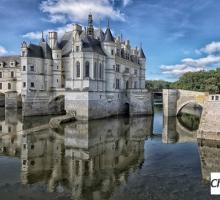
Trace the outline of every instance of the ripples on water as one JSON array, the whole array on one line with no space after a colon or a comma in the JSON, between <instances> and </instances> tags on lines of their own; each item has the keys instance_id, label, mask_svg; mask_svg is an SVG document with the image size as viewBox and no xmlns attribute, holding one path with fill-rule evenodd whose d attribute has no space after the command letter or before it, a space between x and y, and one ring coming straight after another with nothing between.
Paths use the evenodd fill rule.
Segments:
<instances>
[{"instance_id":1,"label":"ripples on water","mask_svg":"<svg viewBox=\"0 0 220 200\"><path fill-rule=\"evenodd\" d=\"M182 113L179 117L163 118L162 113L162 107L156 106L154 117L129 118L119 117L87 122L78 122L67 124L56 131L48 128L49 117L34 117L22 119L21 115L8 111L0 117L0 199L6 200L17 199L78 199L82 200L127 199L137 200L154 199L167 199L171 200L182 199L197 199L201 200L214 199L210 194L208 179L210 171L219 167L218 160L211 154L220 155L218 142L205 142L200 140L197 144L196 133L199 122L199 117L190 114Z\"/></svg>"}]
</instances>

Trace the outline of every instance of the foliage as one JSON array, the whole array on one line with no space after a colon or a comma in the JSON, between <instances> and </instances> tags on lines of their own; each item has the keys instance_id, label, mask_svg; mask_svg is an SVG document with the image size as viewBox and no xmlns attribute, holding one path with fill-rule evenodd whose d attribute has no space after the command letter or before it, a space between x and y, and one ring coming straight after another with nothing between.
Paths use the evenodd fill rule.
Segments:
<instances>
[{"instance_id":1,"label":"foliage","mask_svg":"<svg viewBox=\"0 0 220 200\"><path fill-rule=\"evenodd\" d=\"M204 91L212 93L220 93L220 69L215 69L217 70L204 71L194 72L190 72L186 73L177 81L171 84L171 88L182 89L188 90L199 91L204 92Z\"/></svg>"},{"instance_id":2,"label":"foliage","mask_svg":"<svg viewBox=\"0 0 220 200\"><path fill-rule=\"evenodd\" d=\"M154 92L162 92L162 89L168 89L170 88L170 84L172 83L166 81L160 80L146 80L145 83L145 88L146 88L151 91Z\"/></svg>"},{"instance_id":3,"label":"foliage","mask_svg":"<svg viewBox=\"0 0 220 200\"><path fill-rule=\"evenodd\" d=\"M146 88L154 92L161 92L163 88L164 89L181 89L188 90L205 92L214 93L220 93L220 69L216 69L216 70L205 71L193 72L188 72L181 76L178 81L174 82L173 83L161 80L147 80L145 83Z\"/></svg>"}]
</instances>

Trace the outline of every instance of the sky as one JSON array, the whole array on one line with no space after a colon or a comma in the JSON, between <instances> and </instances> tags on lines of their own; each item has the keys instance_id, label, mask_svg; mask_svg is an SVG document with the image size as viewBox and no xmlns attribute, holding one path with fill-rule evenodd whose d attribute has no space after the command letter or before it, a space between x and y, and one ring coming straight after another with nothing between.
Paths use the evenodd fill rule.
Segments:
<instances>
[{"instance_id":1,"label":"sky","mask_svg":"<svg viewBox=\"0 0 220 200\"><path fill-rule=\"evenodd\" d=\"M110 18L110 27L115 35L123 35L123 39L129 39L133 47L142 45L144 51L147 58L146 69L146 79L174 81L188 71L195 71L215 69L220 66L220 26L219 22L220 16L220 0L0 0L0 55L10 55L19 54L22 41L38 43L43 30L45 36L49 30L53 30L58 31L60 38L65 31L71 30L72 24L77 23L86 26L88 13L92 12L95 26L99 27L99 18L104 31L107 24L107 19Z\"/></svg>"}]
</instances>

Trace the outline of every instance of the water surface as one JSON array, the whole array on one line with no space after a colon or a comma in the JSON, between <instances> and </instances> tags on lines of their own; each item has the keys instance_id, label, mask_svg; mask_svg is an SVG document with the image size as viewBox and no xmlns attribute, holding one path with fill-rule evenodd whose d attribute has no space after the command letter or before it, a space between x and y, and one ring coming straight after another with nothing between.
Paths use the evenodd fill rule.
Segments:
<instances>
[{"instance_id":1,"label":"water surface","mask_svg":"<svg viewBox=\"0 0 220 200\"><path fill-rule=\"evenodd\" d=\"M0 199L29 199L78 199L82 200L127 199L136 200L155 199L162 200L167 199L172 200L193 199L205 200L219 198L210 195L208 178L210 171L219 168L216 159L210 160L213 151L219 156L218 143L197 141L196 132L199 121L198 116L183 114L178 118L163 118L161 106L156 106L154 117L141 117L137 118L117 117L100 120L94 120L90 122L81 122L69 123L57 130L52 130L48 128L49 117L22 118L20 114L9 111L1 112L0 121L1 134L0 141Z\"/></svg>"}]
</instances>

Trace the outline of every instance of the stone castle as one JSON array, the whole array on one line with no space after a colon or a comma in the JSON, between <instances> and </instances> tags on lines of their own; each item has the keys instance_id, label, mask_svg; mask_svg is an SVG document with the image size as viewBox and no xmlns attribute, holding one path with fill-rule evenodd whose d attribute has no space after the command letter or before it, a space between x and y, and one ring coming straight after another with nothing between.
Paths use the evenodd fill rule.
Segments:
<instances>
[{"instance_id":1,"label":"stone castle","mask_svg":"<svg viewBox=\"0 0 220 200\"><path fill-rule=\"evenodd\" d=\"M113 37L109 24L104 33L101 28L94 30L92 14L88 15L88 26L84 28L78 24L74 24L71 31L65 33L59 40L57 32L49 32L47 41L43 37L38 45L33 44L21 43L21 56L14 56L0 57L0 91L4 98L0 102L7 108L13 108L22 107L23 116L45 115L50 114L57 114L65 112L69 113L74 112L77 118L84 120L100 118L121 114L137 115L152 114L151 94L145 88L145 66L146 58L142 48L132 48L128 39L123 41L122 37Z\"/></svg>"}]
</instances>

